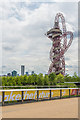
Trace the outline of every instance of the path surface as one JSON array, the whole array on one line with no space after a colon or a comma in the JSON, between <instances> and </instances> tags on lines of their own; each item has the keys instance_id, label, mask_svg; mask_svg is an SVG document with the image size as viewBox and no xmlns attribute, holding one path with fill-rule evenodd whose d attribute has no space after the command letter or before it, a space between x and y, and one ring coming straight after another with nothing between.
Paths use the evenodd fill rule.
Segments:
<instances>
[{"instance_id":1,"label":"path surface","mask_svg":"<svg viewBox=\"0 0 80 120\"><path fill-rule=\"evenodd\" d=\"M2 117L5 118L78 118L78 98L70 98L68 99L61 99L55 100L45 101L30 103L21 104L9 106L6 106L2 107Z\"/></svg>"}]
</instances>

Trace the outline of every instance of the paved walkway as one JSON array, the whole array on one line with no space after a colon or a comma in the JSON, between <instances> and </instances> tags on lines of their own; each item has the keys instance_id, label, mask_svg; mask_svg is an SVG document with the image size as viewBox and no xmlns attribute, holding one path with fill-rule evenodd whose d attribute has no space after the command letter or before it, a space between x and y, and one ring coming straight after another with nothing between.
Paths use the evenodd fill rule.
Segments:
<instances>
[{"instance_id":1,"label":"paved walkway","mask_svg":"<svg viewBox=\"0 0 80 120\"><path fill-rule=\"evenodd\" d=\"M9 106L6 106L2 107L2 117L5 118L78 118L78 98L70 98L68 99L63 99L53 100L45 101L30 103L21 104Z\"/></svg>"}]
</instances>

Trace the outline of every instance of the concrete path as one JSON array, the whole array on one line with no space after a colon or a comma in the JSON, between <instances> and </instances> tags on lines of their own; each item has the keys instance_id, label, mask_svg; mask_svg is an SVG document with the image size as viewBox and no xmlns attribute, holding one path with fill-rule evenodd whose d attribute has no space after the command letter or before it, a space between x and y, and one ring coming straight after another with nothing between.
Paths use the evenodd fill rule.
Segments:
<instances>
[{"instance_id":1,"label":"concrete path","mask_svg":"<svg viewBox=\"0 0 80 120\"><path fill-rule=\"evenodd\" d=\"M78 118L78 98L69 98L67 99L63 99L53 100L45 101L30 103L21 104L9 106L6 106L2 107L2 117L5 118Z\"/></svg>"}]
</instances>

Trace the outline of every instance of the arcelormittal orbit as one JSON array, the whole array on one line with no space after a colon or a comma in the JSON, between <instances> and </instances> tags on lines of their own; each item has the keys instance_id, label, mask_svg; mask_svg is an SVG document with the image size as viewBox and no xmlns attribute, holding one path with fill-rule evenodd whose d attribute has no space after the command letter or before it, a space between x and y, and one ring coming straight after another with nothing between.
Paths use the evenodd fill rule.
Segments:
<instances>
[{"instance_id":1,"label":"arcelormittal orbit","mask_svg":"<svg viewBox=\"0 0 80 120\"><path fill-rule=\"evenodd\" d=\"M69 31L66 30L65 19L62 13L57 13L55 17L54 25L55 26L46 33L47 37L51 39L52 41L52 47L50 51L50 56L51 64L49 68L48 74L52 73L50 72L55 72L57 74L61 73L61 74L65 75L65 60L64 55L66 51L67 51L71 44L73 39L73 33ZM62 30L60 28L61 24L60 26L59 21L61 18ZM68 36L69 34L69 38Z\"/></svg>"}]
</instances>

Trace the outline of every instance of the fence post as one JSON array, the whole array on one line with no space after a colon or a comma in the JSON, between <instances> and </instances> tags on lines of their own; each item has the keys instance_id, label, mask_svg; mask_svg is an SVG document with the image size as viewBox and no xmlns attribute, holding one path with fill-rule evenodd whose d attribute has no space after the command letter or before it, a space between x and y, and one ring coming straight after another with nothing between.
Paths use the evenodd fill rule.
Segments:
<instances>
[{"instance_id":1,"label":"fence post","mask_svg":"<svg viewBox=\"0 0 80 120\"><path fill-rule=\"evenodd\" d=\"M2 95L2 107L4 104L4 98L5 92L3 90Z\"/></svg>"},{"instance_id":2,"label":"fence post","mask_svg":"<svg viewBox=\"0 0 80 120\"><path fill-rule=\"evenodd\" d=\"M24 92L22 90L22 104L23 102L23 96Z\"/></svg>"},{"instance_id":3,"label":"fence post","mask_svg":"<svg viewBox=\"0 0 80 120\"><path fill-rule=\"evenodd\" d=\"M60 88L60 100L62 97L62 90Z\"/></svg>"},{"instance_id":4,"label":"fence post","mask_svg":"<svg viewBox=\"0 0 80 120\"><path fill-rule=\"evenodd\" d=\"M51 98L51 89L50 91L50 100Z\"/></svg>"},{"instance_id":5,"label":"fence post","mask_svg":"<svg viewBox=\"0 0 80 120\"><path fill-rule=\"evenodd\" d=\"M37 90L37 101L39 101L39 90Z\"/></svg>"},{"instance_id":6,"label":"fence post","mask_svg":"<svg viewBox=\"0 0 80 120\"><path fill-rule=\"evenodd\" d=\"M77 90L77 98L78 96L78 88Z\"/></svg>"},{"instance_id":7,"label":"fence post","mask_svg":"<svg viewBox=\"0 0 80 120\"><path fill-rule=\"evenodd\" d=\"M69 90L69 98L70 96L70 88Z\"/></svg>"}]
</instances>

